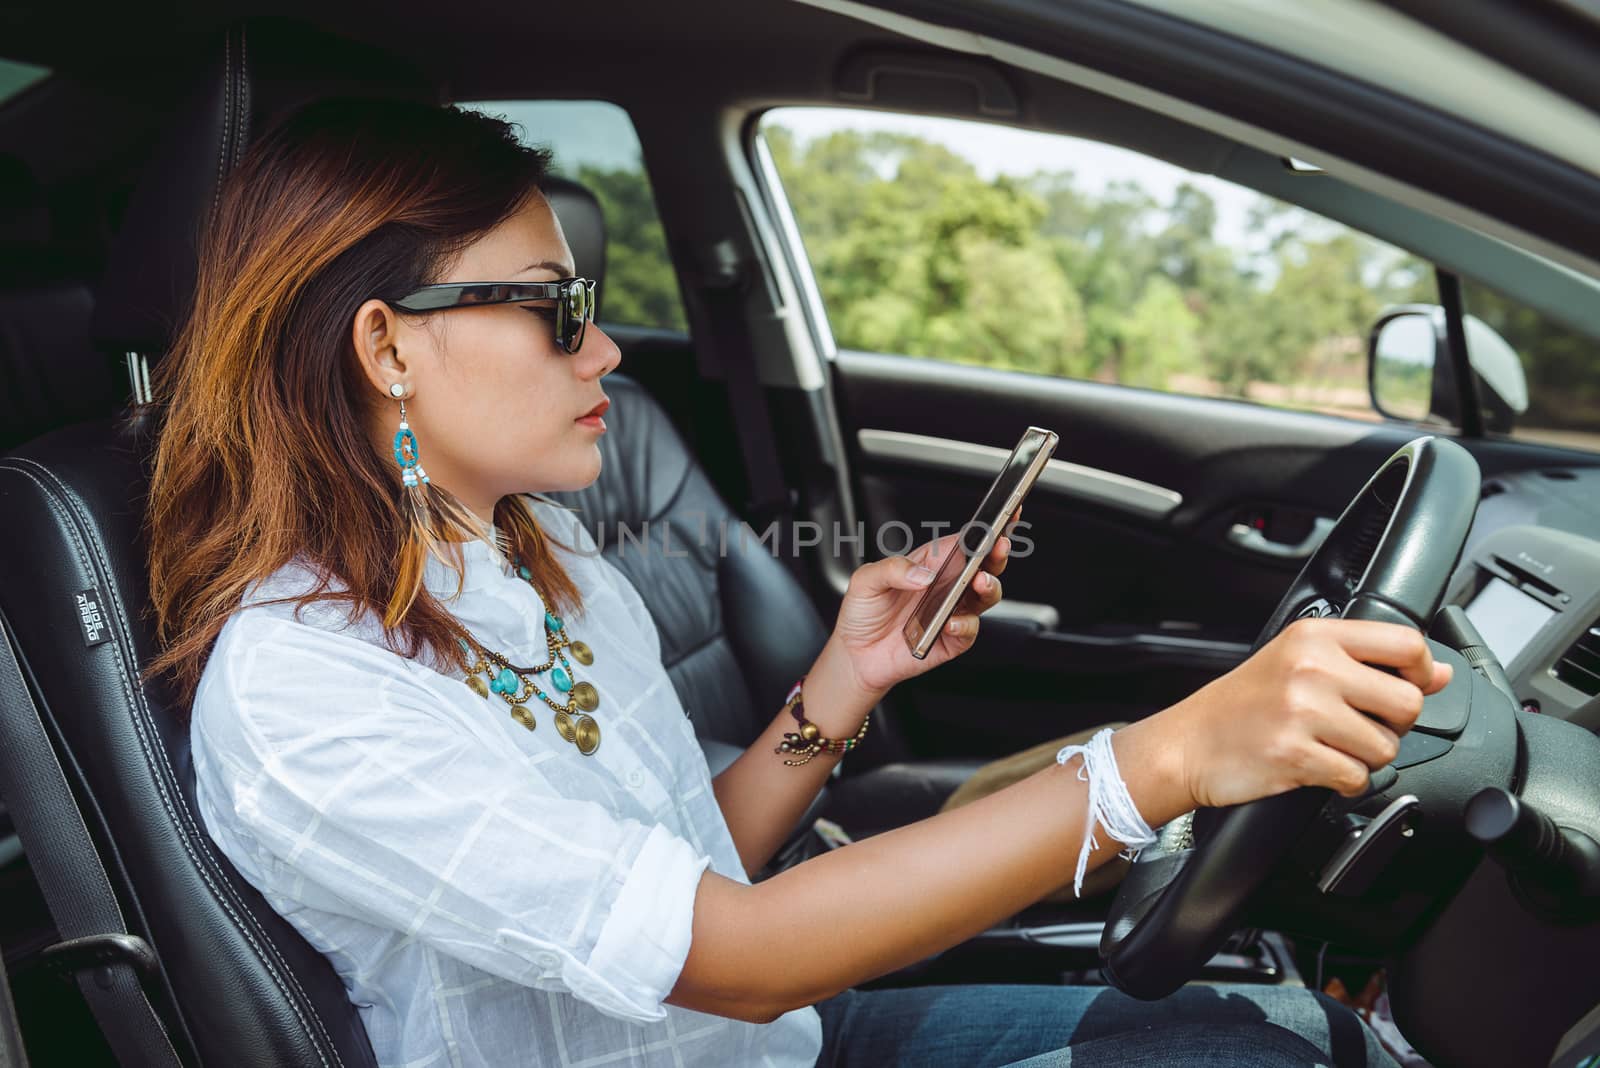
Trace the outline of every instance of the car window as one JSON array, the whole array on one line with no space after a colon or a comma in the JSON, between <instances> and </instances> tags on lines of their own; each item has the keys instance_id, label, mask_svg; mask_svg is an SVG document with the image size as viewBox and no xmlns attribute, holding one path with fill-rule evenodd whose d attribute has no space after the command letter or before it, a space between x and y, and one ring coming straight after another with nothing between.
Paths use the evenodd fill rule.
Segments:
<instances>
[{"instance_id":1,"label":"car window","mask_svg":"<svg viewBox=\"0 0 1600 1068\"><path fill-rule=\"evenodd\" d=\"M1491 329L1515 354L1524 378L1503 384L1503 370L1485 359L1498 345L1493 337L1480 347L1485 338L1469 330L1467 340L1474 365L1478 367L1480 400L1484 402L1486 426L1517 438L1600 452L1600 342L1561 323L1484 284L1462 278L1463 309Z\"/></svg>"},{"instance_id":2,"label":"car window","mask_svg":"<svg viewBox=\"0 0 1600 1068\"><path fill-rule=\"evenodd\" d=\"M0 105L49 76L49 68L6 59L0 59Z\"/></svg>"},{"instance_id":3,"label":"car window","mask_svg":"<svg viewBox=\"0 0 1600 1068\"><path fill-rule=\"evenodd\" d=\"M582 184L596 195L605 216L607 231L606 275L601 306L606 322L686 331L683 305L634 126L623 108L603 101L475 101L457 105L501 117L516 124L523 142L548 147L554 155L554 172Z\"/></svg>"},{"instance_id":4,"label":"car window","mask_svg":"<svg viewBox=\"0 0 1600 1068\"><path fill-rule=\"evenodd\" d=\"M1366 341L1378 314L1389 304L1438 300L1432 265L1340 224L1233 184L1098 142L972 122L829 108L785 108L767 112L761 127L813 267L830 327L839 348L899 354L1202 395L1228 396L1375 420L1366 383Z\"/></svg>"}]
</instances>

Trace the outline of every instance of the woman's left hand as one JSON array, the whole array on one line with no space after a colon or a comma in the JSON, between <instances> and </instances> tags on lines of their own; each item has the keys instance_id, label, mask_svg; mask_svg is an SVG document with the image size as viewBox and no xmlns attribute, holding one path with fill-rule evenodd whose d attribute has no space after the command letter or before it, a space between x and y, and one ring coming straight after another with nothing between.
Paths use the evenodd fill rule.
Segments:
<instances>
[{"instance_id":1,"label":"woman's left hand","mask_svg":"<svg viewBox=\"0 0 1600 1068\"><path fill-rule=\"evenodd\" d=\"M1007 565L1011 539L1000 535L924 660L917 660L910 652L902 632L909 614L950 552L959 552L956 532L920 546L907 555L865 564L852 575L830 642L849 664L855 683L874 701L902 680L922 674L958 656L972 646L979 632L979 615L998 603L1002 595L999 577ZM1013 517L1013 525L1021 515L1020 510Z\"/></svg>"}]
</instances>

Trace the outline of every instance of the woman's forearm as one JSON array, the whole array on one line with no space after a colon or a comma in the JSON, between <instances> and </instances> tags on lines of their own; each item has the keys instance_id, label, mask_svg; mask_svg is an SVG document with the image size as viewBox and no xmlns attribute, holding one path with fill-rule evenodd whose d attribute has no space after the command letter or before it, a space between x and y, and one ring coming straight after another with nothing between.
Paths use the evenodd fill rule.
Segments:
<instances>
[{"instance_id":1,"label":"woman's forearm","mask_svg":"<svg viewBox=\"0 0 1600 1068\"><path fill-rule=\"evenodd\" d=\"M942 554L956 551L953 533L904 557L892 557L862 566L853 574L832 633L805 680L804 712L827 739L849 739L857 733L865 716L889 688L960 654L976 640L979 614L999 601L1001 593L997 575L1004 567L1010 540L1001 537L934 648L922 661L912 657L900 633L910 604L932 581ZM714 791L747 873L761 868L790 833L841 757L820 752L802 766L786 766L778 749L784 735L799 726L789 714L779 713L749 749L714 781Z\"/></svg>"},{"instance_id":2,"label":"woman's forearm","mask_svg":"<svg viewBox=\"0 0 1600 1068\"><path fill-rule=\"evenodd\" d=\"M1085 833L1087 789L1072 764L1054 766L977 802L805 862L753 888L709 873L698 884L689 954L669 1001L686 1007L746 1019L768 1019L952 946L1037 900L1069 879ZM1170 708L1121 730L1114 737L1115 760L1133 803L1148 824L1158 826L1195 807L1235 805L1304 786L1329 787L1348 797L1359 796L1369 783L1368 771L1391 761L1430 694L1450 683L1449 666L1435 663L1421 633L1392 623L1306 618L1293 623L1241 665ZM1096 862L1118 847L1102 834Z\"/></svg>"},{"instance_id":3,"label":"woman's forearm","mask_svg":"<svg viewBox=\"0 0 1600 1068\"><path fill-rule=\"evenodd\" d=\"M751 746L713 781L714 792L747 874L759 870L792 832L803 813L817 795L841 756L820 752L802 766L784 765L785 755L777 751L784 734L796 730L796 720L786 711L780 711ZM860 688L833 642L829 642L806 678L803 693L805 715L829 738L852 737L880 696Z\"/></svg>"},{"instance_id":4,"label":"woman's forearm","mask_svg":"<svg viewBox=\"0 0 1600 1068\"><path fill-rule=\"evenodd\" d=\"M1030 905L1071 878L1085 830L1087 787L1076 775L1077 763L1051 766L1021 782L971 804L817 857L751 888L707 873L697 893L691 951L670 1001L693 1009L753 1020L766 1020L951 947ZM1124 728L1114 739L1118 763L1138 808L1154 826L1193 808L1178 759L1157 717ZM1102 832L1092 867L1121 849Z\"/></svg>"}]
</instances>

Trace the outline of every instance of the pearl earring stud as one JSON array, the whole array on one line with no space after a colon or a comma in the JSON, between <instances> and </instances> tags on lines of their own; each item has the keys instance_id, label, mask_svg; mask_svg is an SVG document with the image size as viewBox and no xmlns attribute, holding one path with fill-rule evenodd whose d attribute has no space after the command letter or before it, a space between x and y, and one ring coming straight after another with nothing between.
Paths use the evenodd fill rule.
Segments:
<instances>
[{"instance_id":1,"label":"pearl earring stud","mask_svg":"<svg viewBox=\"0 0 1600 1068\"><path fill-rule=\"evenodd\" d=\"M403 398L406 394L405 386L401 383L396 382L391 384L389 391L391 395L396 398Z\"/></svg>"}]
</instances>

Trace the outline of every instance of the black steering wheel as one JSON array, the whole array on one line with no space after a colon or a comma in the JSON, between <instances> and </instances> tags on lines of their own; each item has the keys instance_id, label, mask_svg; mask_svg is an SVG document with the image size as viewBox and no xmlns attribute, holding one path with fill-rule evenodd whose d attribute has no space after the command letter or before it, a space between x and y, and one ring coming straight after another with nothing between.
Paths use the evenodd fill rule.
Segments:
<instances>
[{"instance_id":1,"label":"black steering wheel","mask_svg":"<svg viewBox=\"0 0 1600 1068\"><path fill-rule=\"evenodd\" d=\"M1304 788L1230 808L1203 810L1166 826L1159 841L1133 864L1112 905L1099 948L1107 976L1121 991L1150 1000L1172 993L1201 970L1235 928L1246 904L1331 796L1328 789ZM1316 615L1401 623L1427 632L1458 562L1476 511L1481 479L1477 463L1465 449L1446 439L1422 436L1394 452L1355 497L1282 598L1256 641L1253 653L1297 618Z\"/></svg>"}]
</instances>

